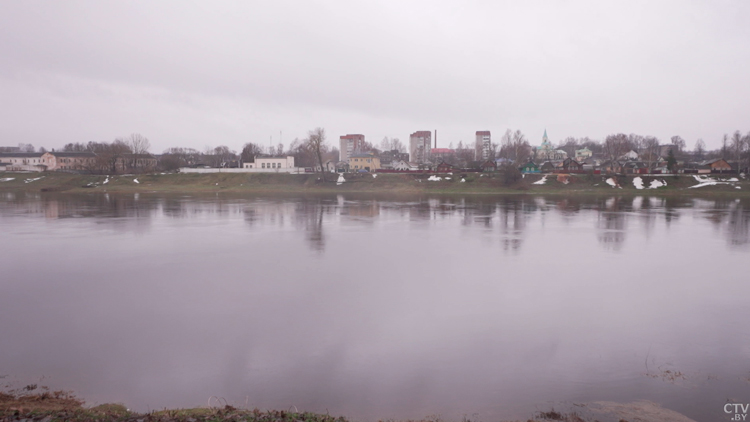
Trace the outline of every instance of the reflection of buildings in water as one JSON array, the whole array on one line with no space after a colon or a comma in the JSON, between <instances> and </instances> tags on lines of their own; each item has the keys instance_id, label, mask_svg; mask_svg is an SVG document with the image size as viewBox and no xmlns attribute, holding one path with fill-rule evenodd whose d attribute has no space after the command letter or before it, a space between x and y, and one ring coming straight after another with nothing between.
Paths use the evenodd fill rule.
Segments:
<instances>
[{"instance_id":1,"label":"reflection of buildings in water","mask_svg":"<svg viewBox=\"0 0 750 422\"><path fill-rule=\"evenodd\" d=\"M638 201L634 200L633 208L637 213L637 217L646 235L646 238L649 238L655 227L659 211L654 205L655 201L651 200L655 198L645 197L636 197L641 199Z\"/></svg>"},{"instance_id":2,"label":"reflection of buildings in water","mask_svg":"<svg viewBox=\"0 0 750 422\"><path fill-rule=\"evenodd\" d=\"M258 200L242 205L242 211L246 225L250 227L276 227L284 230L290 223L293 230L304 232L306 239L313 250L323 251L325 246L325 238L323 228L326 215L334 216L339 202L329 202L313 199L281 200L276 201Z\"/></svg>"},{"instance_id":3,"label":"reflection of buildings in water","mask_svg":"<svg viewBox=\"0 0 750 422\"><path fill-rule=\"evenodd\" d=\"M13 208L14 212L26 215L40 215L47 219L88 218L96 218L102 226L119 231L142 233L150 229L152 219L158 206L155 201L136 200L135 195L87 195L51 194L37 195L20 195L15 197L13 202L6 202L2 204L3 209Z\"/></svg>"},{"instance_id":4,"label":"reflection of buildings in water","mask_svg":"<svg viewBox=\"0 0 750 422\"><path fill-rule=\"evenodd\" d=\"M601 244L607 249L618 251L620 250L625 239L626 218L627 214L621 210L624 205L624 198L613 197L604 201L604 207L599 210L597 219L598 239Z\"/></svg>"},{"instance_id":5,"label":"reflection of buildings in water","mask_svg":"<svg viewBox=\"0 0 750 422\"><path fill-rule=\"evenodd\" d=\"M427 222L431 219L432 211L430 205L428 201L420 200L419 202L408 205L409 215L410 221L415 222Z\"/></svg>"},{"instance_id":6,"label":"reflection of buildings in water","mask_svg":"<svg viewBox=\"0 0 750 422\"><path fill-rule=\"evenodd\" d=\"M695 198L692 203L693 211L711 223L717 231L721 230L722 225L727 221L727 216L729 213L734 201L720 200L708 200Z\"/></svg>"},{"instance_id":7,"label":"reflection of buildings in water","mask_svg":"<svg viewBox=\"0 0 750 422\"><path fill-rule=\"evenodd\" d=\"M723 199L709 200L694 200L693 205L695 209L702 217L711 222L715 229L725 235L730 248L743 248L750 244L750 207L747 206L747 201L742 201L739 199Z\"/></svg>"},{"instance_id":8,"label":"reflection of buildings in water","mask_svg":"<svg viewBox=\"0 0 750 422\"><path fill-rule=\"evenodd\" d=\"M318 252L323 252L325 248L325 238L323 229L324 215L328 214L335 215L337 206L326 204L316 200L304 200L296 203L293 219L295 227L304 230L306 239L311 248Z\"/></svg>"},{"instance_id":9,"label":"reflection of buildings in water","mask_svg":"<svg viewBox=\"0 0 750 422\"><path fill-rule=\"evenodd\" d=\"M297 203L293 201L270 201L258 200L247 204L243 204L242 211L245 221L248 226L275 226L283 229L289 219L293 220L298 208Z\"/></svg>"},{"instance_id":10,"label":"reflection of buildings in water","mask_svg":"<svg viewBox=\"0 0 750 422\"><path fill-rule=\"evenodd\" d=\"M55 200L50 200L45 205L45 218L50 219L55 219L59 218L60 212L59 205L59 201Z\"/></svg>"},{"instance_id":11,"label":"reflection of buildings in water","mask_svg":"<svg viewBox=\"0 0 750 422\"><path fill-rule=\"evenodd\" d=\"M633 198L632 206L632 210L637 212L641 210L643 206L644 201L644 197L640 196L636 196L638 197Z\"/></svg>"},{"instance_id":12,"label":"reflection of buildings in water","mask_svg":"<svg viewBox=\"0 0 750 422\"><path fill-rule=\"evenodd\" d=\"M441 198L437 199L429 199L429 201L431 212L431 219L435 220L448 218L455 215L458 209L465 209L465 200L460 199L458 205L454 199Z\"/></svg>"},{"instance_id":13,"label":"reflection of buildings in water","mask_svg":"<svg viewBox=\"0 0 750 422\"><path fill-rule=\"evenodd\" d=\"M340 211L341 215L352 217L367 217L368 219L360 220L363 221L372 222L371 218L376 217L380 214L380 207L378 201L374 200L369 201L354 201L346 202L341 206Z\"/></svg>"},{"instance_id":14,"label":"reflection of buildings in water","mask_svg":"<svg viewBox=\"0 0 750 422\"><path fill-rule=\"evenodd\" d=\"M568 222L576 217L580 211L582 207L581 203L579 198L564 198L558 200L555 204L555 208L563 217L563 221Z\"/></svg>"},{"instance_id":15,"label":"reflection of buildings in water","mask_svg":"<svg viewBox=\"0 0 750 422\"><path fill-rule=\"evenodd\" d=\"M522 245L524 232L527 226L527 222L531 215L538 209L538 205L536 201L520 200L505 200L498 204L500 240L504 251L519 251Z\"/></svg>"},{"instance_id":16,"label":"reflection of buildings in water","mask_svg":"<svg viewBox=\"0 0 750 422\"><path fill-rule=\"evenodd\" d=\"M158 201L152 200L140 200L134 195L112 195L104 198L106 202L97 208L102 207L108 210L111 215L106 215L108 225L118 231L131 232L141 234L150 230L153 217L157 211L158 205Z\"/></svg>"},{"instance_id":17,"label":"reflection of buildings in water","mask_svg":"<svg viewBox=\"0 0 750 422\"><path fill-rule=\"evenodd\" d=\"M462 225L472 225L479 224L485 228L489 229L492 228L492 220L496 213L497 203L488 203L480 200L472 204L472 207L463 207L463 212Z\"/></svg>"},{"instance_id":18,"label":"reflection of buildings in water","mask_svg":"<svg viewBox=\"0 0 750 422\"><path fill-rule=\"evenodd\" d=\"M745 248L750 242L750 209L745 207L741 202L736 202L729 213L727 229L728 245L733 248Z\"/></svg>"},{"instance_id":19,"label":"reflection of buildings in water","mask_svg":"<svg viewBox=\"0 0 750 422\"><path fill-rule=\"evenodd\" d=\"M685 206L684 202L685 201L679 198L669 197L665 197L663 200L663 204L665 220L668 224L675 220L679 219L680 215L679 209Z\"/></svg>"}]
</instances>

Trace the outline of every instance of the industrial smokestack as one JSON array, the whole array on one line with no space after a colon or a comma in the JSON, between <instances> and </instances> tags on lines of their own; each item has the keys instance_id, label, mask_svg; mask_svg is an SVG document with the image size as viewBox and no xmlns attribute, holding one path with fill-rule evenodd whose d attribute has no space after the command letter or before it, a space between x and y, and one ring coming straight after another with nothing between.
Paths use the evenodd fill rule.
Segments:
<instances>
[{"instance_id":1,"label":"industrial smokestack","mask_svg":"<svg viewBox=\"0 0 750 422\"><path fill-rule=\"evenodd\" d=\"M435 132L435 144L434 148L437 148L437 130L433 131Z\"/></svg>"}]
</instances>

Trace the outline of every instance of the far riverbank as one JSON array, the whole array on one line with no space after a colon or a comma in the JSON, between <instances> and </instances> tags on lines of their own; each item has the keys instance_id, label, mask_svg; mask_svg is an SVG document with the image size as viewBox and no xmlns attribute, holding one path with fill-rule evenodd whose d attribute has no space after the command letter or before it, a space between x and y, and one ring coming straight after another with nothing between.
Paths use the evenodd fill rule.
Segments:
<instances>
[{"instance_id":1,"label":"far riverbank","mask_svg":"<svg viewBox=\"0 0 750 422\"><path fill-rule=\"evenodd\" d=\"M515 181L506 180L504 175L496 173L477 173L432 175L412 174L345 174L341 183L338 174L326 174L326 181L321 174L225 173L191 174L161 173L130 175L89 175L48 172L44 173L0 173L0 191L53 192L87 193L98 192L198 193L215 192L254 193L348 193L441 194L520 195L610 195L615 194L750 197L750 183L743 177L725 175L696 177L691 175L616 176L588 175L528 174Z\"/></svg>"}]
</instances>

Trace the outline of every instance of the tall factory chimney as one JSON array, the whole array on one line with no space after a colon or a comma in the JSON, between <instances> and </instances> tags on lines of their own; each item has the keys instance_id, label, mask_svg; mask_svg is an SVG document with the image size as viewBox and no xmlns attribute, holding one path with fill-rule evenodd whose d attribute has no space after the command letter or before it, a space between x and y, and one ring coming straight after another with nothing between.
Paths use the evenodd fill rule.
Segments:
<instances>
[{"instance_id":1,"label":"tall factory chimney","mask_svg":"<svg viewBox=\"0 0 750 422\"><path fill-rule=\"evenodd\" d=\"M434 135L435 140L435 144L434 148L437 148L437 131L435 128L435 137Z\"/></svg>"}]
</instances>

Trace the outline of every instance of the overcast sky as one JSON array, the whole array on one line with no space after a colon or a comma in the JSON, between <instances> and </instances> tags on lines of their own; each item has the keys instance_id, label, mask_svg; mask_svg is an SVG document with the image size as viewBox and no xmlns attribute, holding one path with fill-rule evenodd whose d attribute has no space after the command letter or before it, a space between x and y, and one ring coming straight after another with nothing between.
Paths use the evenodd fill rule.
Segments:
<instances>
[{"instance_id":1,"label":"overcast sky","mask_svg":"<svg viewBox=\"0 0 750 422\"><path fill-rule=\"evenodd\" d=\"M539 144L545 127L554 143L568 136L600 138L618 132L657 136L664 143L674 134L685 138L690 149L702 137L710 148L718 148L723 133L750 129L750 1L455 1L185 1L2 1L0 7L0 146L27 143L52 149L70 142L108 141L137 132L149 137L154 153L173 146L196 147L226 145L239 151L245 142L284 144L318 126L326 129L329 142L337 145L340 134L361 133L375 145L385 136L407 140L412 131L438 129L438 147L473 139L476 130L490 130L497 142L506 128L521 129L533 144Z\"/></svg>"}]
</instances>

